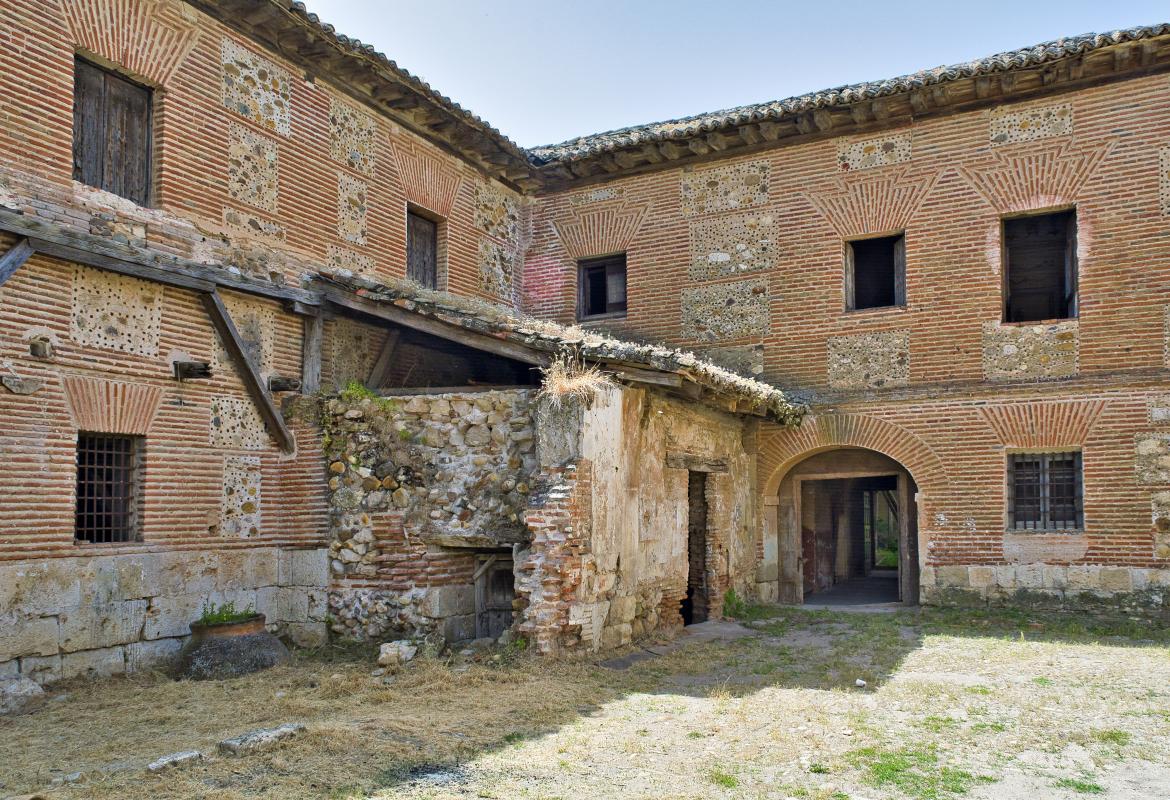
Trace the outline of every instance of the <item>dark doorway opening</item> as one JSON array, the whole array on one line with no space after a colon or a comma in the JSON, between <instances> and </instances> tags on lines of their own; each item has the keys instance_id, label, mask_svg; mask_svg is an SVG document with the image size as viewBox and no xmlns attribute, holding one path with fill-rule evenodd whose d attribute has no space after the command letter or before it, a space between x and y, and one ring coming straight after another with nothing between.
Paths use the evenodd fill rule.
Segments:
<instances>
[{"instance_id":1,"label":"dark doorway opening","mask_svg":"<svg viewBox=\"0 0 1170 800\"><path fill-rule=\"evenodd\" d=\"M478 557L475 578L476 610L476 638L497 638L513 624L513 602L516 596L513 563L512 559L491 555Z\"/></svg>"},{"instance_id":2,"label":"dark doorway opening","mask_svg":"<svg viewBox=\"0 0 1170 800\"><path fill-rule=\"evenodd\" d=\"M687 548L688 568L687 594L681 608L684 625L689 625L706 621L708 617L707 572L706 558L708 533L707 518L708 509L706 495L707 473L688 470L688 544Z\"/></svg>"}]
</instances>

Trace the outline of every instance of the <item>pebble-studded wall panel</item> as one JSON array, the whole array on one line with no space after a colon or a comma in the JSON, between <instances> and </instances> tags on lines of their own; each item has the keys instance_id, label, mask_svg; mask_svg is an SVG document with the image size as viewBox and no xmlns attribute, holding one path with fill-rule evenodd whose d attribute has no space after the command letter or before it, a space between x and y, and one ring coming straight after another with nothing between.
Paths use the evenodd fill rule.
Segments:
<instances>
[{"instance_id":1,"label":"pebble-studded wall panel","mask_svg":"<svg viewBox=\"0 0 1170 800\"><path fill-rule=\"evenodd\" d=\"M158 355L164 288L158 284L78 266L73 271L72 306L70 321L70 336L77 344L151 357Z\"/></svg>"},{"instance_id":2,"label":"pebble-studded wall panel","mask_svg":"<svg viewBox=\"0 0 1170 800\"><path fill-rule=\"evenodd\" d=\"M226 227L236 232L273 241L284 241L286 236L284 228L280 224L249 212L225 206L223 210L223 221Z\"/></svg>"},{"instance_id":3,"label":"pebble-studded wall panel","mask_svg":"<svg viewBox=\"0 0 1170 800\"><path fill-rule=\"evenodd\" d=\"M1170 145L1159 149L1159 196L1161 212L1164 215L1170 215Z\"/></svg>"},{"instance_id":4,"label":"pebble-studded wall panel","mask_svg":"<svg viewBox=\"0 0 1170 800\"><path fill-rule=\"evenodd\" d=\"M347 319L338 319L333 322L330 336L332 359L332 375L334 385L338 388L344 388L351 380L364 384L368 378L379 353L375 332L369 327Z\"/></svg>"},{"instance_id":5,"label":"pebble-studded wall panel","mask_svg":"<svg viewBox=\"0 0 1170 800\"><path fill-rule=\"evenodd\" d=\"M623 188L614 186L602 186L582 192L570 195L568 203L572 206L581 206L605 201L618 199L624 196L625 192Z\"/></svg>"},{"instance_id":6,"label":"pebble-studded wall panel","mask_svg":"<svg viewBox=\"0 0 1170 800\"><path fill-rule=\"evenodd\" d=\"M909 331L887 331L830 337L827 342L829 386L836 389L867 389L906 386L909 382L910 368Z\"/></svg>"},{"instance_id":7,"label":"pebble-studded wall panel","mask_svg":"<svg viewBox=\"0 0 1170 800\"><path fill-rule=\"evenodd\" d=\"M223 497L221 509L220 534L226 537L246 538L259 535L261 531L261 486L262 482L261 461L258 456L226 455L224 460Z\"/></svg>"},{"instance_id":8,"label":"pebble-studded wall panel","mask_svg":"<svg viewBox=\"0 0 1170 800\"><path fill-rule=\"evenodd\" d=\"M480 287L485 293L509 302L512 296L513 276L516 257L515 251L495 241L488 239L481 239L479 247Z\"/></svg>"},{"instance_id":9,"label":"pebble-studded wall panel","mask_svg":"<svg viewBox=\"0 0 1170 800\"><path fill-rule=\"evenodd\" d=\"M771 166L770 161L762 160L698 169L684 169L681 175L681 206L683 214L688 216L751 207L766 204L768 197Z\"/></svg>"},{"instance_id":10,"label":"pebble-studded wall panel","mask_svg":"<svg viewBox=\"0 0 1170 800\"><path fill-rule=\"evenodd\" d=\"M1077 374L1079 326L1076 320L1055 323L1031 325L1005 325L996 321L984 322L982 330L983 373L988 380L1040 379L1064 377Z\"/></svg>"},{"instance_id":11,"label":"pebble-studded wall panel","mask_svg":"<svg viewBox=\"0 0 1170 800\"><path fill-rule=\"evenodd\" d=\"M1154 530L1154 558L1170 559L1170 491L1161 491L1151 494L1152 519Z\"/></svg>"},{"instance_id":12,"label":"pebble-studded wall panel","mask_svg":"<svg viewBox=\"0 0 1170 800\"><path fill-rule=\"evenodd\" d=\"M1170 395L1156 395L1147 399L1147 406L1150 423L1154 425L1163 425L1170 424Z\"/></svg>"},{"instance_id":13,"label":"pebble-studded wall panel","mask_svg":"<svg viewBox=\"0 0 1170 800\"><path fill-rule=\"evenodd\" d=\"M229 125L228 162L228 193L234 199L272 213L277 212L279 174L278 161L278 148L276 142L241 125L233 123Z\"/></svg>"},{"instance_id":14,"label":"pebble-studded wall panel","mask_svg":"<svg viewBox=\"0 0 1170 800\"><path fill-rule=\"evenodd\" d=\"M767 269L772 265L780 231L777 218L772 214L746 214L722 216L693 221L690 226L691 261L688 275L694 280L702 280Z\"/></svg>"},{"instance_id":15,"label":"pebble-studded wall panel","mask_svg":"<svg viewBox=\"0 0 1170 800\"><path fill-rule=\"evenodd\" d=\"M1071 134L1073 129L1073 113L1071 103L1060 104L1022 110L998 109L993 110L990 115L990 141L992 145L1006 145Z\"/></svg>"},{"instance_id":16,"label":"pebble-studded wall panel","mask_svg":"<svg viewBox=\"0 0 1170 800\"><path fill-rule=\"evenodd\" d=\"M682 329L685 336L700 341L717 341L765 335L770 329L767 282L762 279L714 285L685 290L682 294Z\"/></svg>"},{"instance_id":17,"label":"pebble-studded wall panel","mask_svg":"<svg viewBox=\"0 0 1170 800\"><path fill-rule=\"evenodd\" d=\"M478 182L475 191L475 207L474 218L476 227L488 235L513 245L517 242L520 219L520 208L517 198L494 184L485 182Z\"/></svg>"},{"instance_id":18,"label":"pebble-studded wall panel","mask_svg":"<svg viewBox=\"0 0 1170 800\"><path fill-rule=\"evenodd\" d=\"M263 301L242 296L224 294L223 301L243 343L245 352L264 380L273 372L274 341L276 326L275 309ZM211 362L213 373L236 372L237 368L217 334L217 346L213 349Z\"/></svg>"},{"instance_id":19,"label":"pebble-studded wall panel","mask_svg":"<svg viewBox=\"0 0 1170 800\"><path fill-rule=\"evenodd\" d=\"M1135 468L1137 483L1145 485L1161 485L1170 484L1170 434L1164 433L1147 432L1139 434L1135 437Z\"/></svg>"},{"instance_id":20,"label":"pebble-studded wall panel","mask_svg":"<svg viewBox=\"0 0 1170 800\"><path fill-rule=\"evenodd\" d=\"M365 245L367 241L367 218L368 186L365 182L344 173L338 173L338 235L344 240L360 245Z\"/></svg>"},{"instance_id":21,"label":"pebble-studded wall panel","mask_svg":"<svg viewBox=\"0 0 1170 800\"><path fill-rule=\"evenodd\" d=\"M209 442L212 447L218 448L256 450L264 449L270 442L264 422L251 398L225 395L215 395L210 398Z\"/></svg>"},{"instance_id":22,"label":"pebble-studded wall panel","mask_svg":"<svg viewBox=\"0 0 1170 800\"><path fill-rule=\"evenodd\" d=\"M879 137L857 140L841 140L837 146L837 160L839 171L852 171L893 165L909 161L912 156L912 138L909 132Z\"/></svg>"},{"instance_id":23,"label":"pebble-studded wall panel","mask_svg":"<svg viewBox=\"0 0 1170 800\"><path fill-rule=\"evenodd\" d=\"M374 258L336 245L329 245L326 250L326 257L328 265L333 268L347 271L359 276L369 277L376 269L376 262Z\"/></svg>"},{"instance_id":24,"label":"pebble-studded wall panel","mask_svg":"<svg viewBox=\"0 0 1170 800\"><path fill-rule=\"evenodd\" d=\"M368 175L373 175L375 171L376 159L375 139L377 131L377 123L371 115L335 97L331 101L329 118L330 128L330 154L333 159Z\"/></svg>"},{"instance_id":25,"label":"pebble-studded wall panel","mask_svg":"<svg viewBox=\"0 0 1170 800\"><path fill-rule=\"evenodd\" d=\"M225 36L221 44L222 100L224 107L283 136L291 136L291 104L292 83L290 74L267 59Z\"/></svg>"}]
</instances>

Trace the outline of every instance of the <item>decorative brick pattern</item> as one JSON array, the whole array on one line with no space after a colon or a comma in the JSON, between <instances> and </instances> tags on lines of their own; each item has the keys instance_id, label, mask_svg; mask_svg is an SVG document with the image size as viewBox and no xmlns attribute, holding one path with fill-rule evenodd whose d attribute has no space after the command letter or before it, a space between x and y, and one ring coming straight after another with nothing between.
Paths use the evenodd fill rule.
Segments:
<instances>
[{"instance_id":1,"label":"decorative brick pattern","mask_svg":"<svg viewBox=\"0 0 1170 800\"><path fill-rule=\"evenodd\" d=\"M157 356L162 312L163 286L145 281L78 266L74 268L70 325L70 337L80 345L151 357Z\"/></svg>"},{"instance_id":2,"label":"decorative brick pattern","mask_svg":"<svg viewBox=\"0 0 1170 800\"><path fill-rule=\"evenodd\" d=\"M1038 108L1021 110L995 109L990 113L990 143L994 146L1034 141L1040 139L1070 135L1073 129L1073 114L1071 104L1066 103Z\"/></svg>"},{"instance_id":3,"label":"decorative brick pattern","mask_svg":"<svg viewBox=\"0 0 1170 800\"><path fill-rule=\"evenodd\" d=\"M764 344L708 348L700 351L701 357L743 376L751 378L759 378L764 373Z\"/></svg>"},{"instance_id":4,"label":"decorative brick pattern","mask_svg":"<svg viewBox=\"0 0 1170 800\"><path fill-rule=\"evenodd\" d=\"M767 284L765 280L752 280L690 289L682 292L682 330L685 337L699 341L715 341L765 335L770 329L770 321Z\"/></svg>"},{"instance_id":5,"label":"decorative brick pattern","mask_svg":"<svg viewBox=\"0 0 1170 800\"><path fill-rule=\"evenodd\" d=\"M410 143L397 138L392 146L399 177L408 201L443 217L449 217L461 184L461 176L447 162L421 143Z\"/></svg>"},{"instance_id":6,"label":"decorative brick pattern","mask_svg":"<svg viewBox=\"0 0 1170 800\"><path fill-rule=\"evenodd\" d=\"M228 193L234 199L272 213L277 211L279 176L278 159L278 148L275 142L238 124L230 123L229 128L228 165Z\"/></svg>"},{"instance_id":7,"label":"decorative brick pattern","mask_svg":"<svg viewBox=\"0 0 1170 800\"><path fill-rule=\"evenodd\" d=\"M1079 328L1076 320L1050 324L1030 325L1005 325L998 322L984 322L982 332L983 370L987 380L1041 379L1067 377L1078 373Z\"/></svg>"},{"instance_id":8,"label":"decorative brick pattern","mask_svg":"<svg viewBox=\"0 0 1170 800\"><path fill-rule=\"evenodd\" d=\"M691 280L703 280L767 269L773 264L779 236L779 224L773 214L750 214L723 216L695 221L690 224L691 260L688 273Z\"/></svg>"},{"instance_id":9,"label":"decorative brick pattern","mask_svg":"<svg viewBox=\"0 0 1170 800\"><path fill-rule=\"evenodd\" d=\"M898 387L908 385L910 364L909 331L890 331L831 337L827 340L829 386L836 389L865 389Z\"/></svg>"},{"instance_id":10,"label":"decorative brick pattern","mask_svg":"<svg viewBox=\"0 0 1170 800\"><path fill-rule=\"evenodd\" d=\"M68 0L59 4L71 36L70 41L84 51L96 54L132 73L146 77L159 85L166 86L199 41L200 32L187 17L184 4L173 0Z\"/></svg>"},{"instance_id":11,"label":"decorative brick pattern","mask_svg":"<svg viewBox=\"0 0 1170 800\"><path fill-rule=\"evenodd\" d=\"M1138 434L1135 438L1135 467L1137 483L1144 485L1170 485L1170 434L1149 432Z\"/></svg>"},{"instance_id":12,"label":"decorative brick pattern","mask_svg":"<svg viewBox=\"0 0 1170 800\"><path fill-rule=\"evenodd\" d=\"M494 297L511 302L516 255L513 250L497 242L487 239L481 239L479 246L479 288L484 292Z\"/></svg>"},{"instance_id":13,"label":"decorative brick pattern","mask_svg":"<svg viewBox=\"0 0 1170 800\"><path fill-rule=\"evenodd\" d=\"M854 171L894 165L910 161L912 154L912 138L909 132L861 140L841 140L837 146L837 163L840 171Z\"/></svg>"},{"instance_id":14,"label":"decorative brick pattern","mask_svg":"<svg viewBox=\"0 0 1170 800\"><path fill-rule=\"evenodd\" d=\"M209 445L216 448L255 450L264 449L268 444L268 436L264 422L251 398L222 395L214 395L210 401Z\"/></svg>"},{"instance_id":15,"label":"decorative brick pattern","mask_svg":"<svg viewBox=\"0 0 1170 800\"><path fill-rule=\"evenodd\" d=\"M71 415L76 429L84 431L136 435L145 435L149 432L162 398L162 389L156 386L75 375L62 376L62 384Z\"/></svg>"},{"instance_id":16,"label":"decorative brick pattern","mask_svg":"<svg viewBox=\"0 0 1170 800\"><path fill-rule=\"evenodd\" d=\"M805 195L809 201L844 239L874 234L897 232L906 228L926 197L930 194L938 179L937 172L926 177L911 178L902 170L836 179L830 189Z\"/></svg>"},{"instance_id":17,"label":"decorative brick pattern","mask_svg":"<svg viewBox=\"0 0 1170 800\"><path fill-rule=\"evenodd\" d=\"M287 71L225 36L221 46L222 100L224 107L266 128L286 137L291 135L291 76Z\"/></svg>"},{"instance_id":18,"label":"decorative brick pattern","mask_svg":"<svg viewBox=\"0 0 1170 800\"><path fill-rule=\"evenodd\" d=\"M368 175L374 175L376 162L375 143L377 128L376 120L369 114L335 97L331 101L329 121L330 127L330 152L333 159Z\"/></svg>"},{"instance_id":19,"label":"decorative brick pattern","mask_svg":"<svg viewBox=\"0 0 1170 800\"><path fill-rule=\"evenodd\" d=\"M328 245L326 254L328 266L340 270L346 271L358 276L367 277L371 276L376 268L376 262L374 258L337 245Z\"/></svg>"},{"instance_id":20,"label":"decorative brick pattern","mask_svg":"<svg viewBox=\"0 0 1170 800\"><path fill-rule=\"evenodd\" d=\"M1000 443L1007 447L1029 449L1053 449L1065 446L1079 446L1086 442L1094 425L1108 403L1101 400L1001 403L981 407L979 411L991 427Z\"/></svg>"},{"instance_id":21,"label":"decorative brick pattern","mask_svg":"<svg viewBox=\"0 0 1170 800\"><path fill-rule=\"evenodd\" d=\"M1085 184L1111 150L1112 141L1083 149L1074 149L1071 140L1057 144L1048 144L1029 149L1014 149L994 152L992 162L982 166L960 166L958 171L991 206L1001 213L1025 211L1074 203Z\"/></svg>"},{"instance_id":22,"label":"decorative brick pattern","mask_svg":"<svg viewBox=\"0 0 1170 800\"><path fill-rule=\"evenodd\" d=\"M623 203L606 203L577 211L566 218L556 220L553 224L562 245L573 260L627 251L638 235L647 210L646 206L634 206Z\"/></svg>"},{"instance_id":23,"label":"decorative brick pattern","mask_svg":"<svg viewBox=\"0 0 1170 800\"><path fill-rule=\"evenodd\" d=\"M484 182L476 183L474 219L477 228L488 235L514 245L518 239L518 231L520 220L520 208L517 198L494 184Z\"/></svg>"},{"instance_id":24,"label":"decorative brick pattern","mask_svg":"<svg viewBox=\"0 0 1170 800\"><path fill-rule=\"evenodd\" d=\"M225 206L223 210L223 220L226 227L231 230L247 235L274 241L285 241L285 228L278 223L249 212Z\"/></svg>"},{"instance_id":25,"label":"decorative brick pattern","mask_svg":"<svg viewBox=\"0 0 1170 800\"><path fill-rule=\"evenodd\" d=\"M754 161L729 165L690 170L685 168L681 175L681 203L682 213L687 216L752 207L765 204L768 199L771 166L768 161Z\"/></svg>"},{"instance_id":26,"label":"decorative brick pattern","mask_svg":"<svg viewBox=\"0 0 1170 800\"><path fill-rule=\"evenodd\" d=\"M338 173L338 234L341 239L364 246L367 240L367 209L368 187L366 183L343 173Z\"/></svg>"},{"instance_id":27,"label":"decorative brick pattern","mask_svg":"<svg viewBox=\"0 0 1170 800\"><path fill-rule=\"evenodd\" d=\"M259 535L261 531L261 459L257 456L226 455L224 460L223 493L220 522L220 534L226 537L248 538Z\"/></svg>"},{"instance_id":28,"label":"decorative brick pattern","mask_svg":"<svg viewBox=\"0 0 1170 800\"><path fill-rule=\"evenodd\" d=\"M245 353L265 380L273 371L273 361L276 320L275 309L261 301L235 295L223 295L223 302L243 342ZM235 364L217 335L216 339L217 345L212 354L212 373L236 372Z\"/></svg>"}]
</instances>

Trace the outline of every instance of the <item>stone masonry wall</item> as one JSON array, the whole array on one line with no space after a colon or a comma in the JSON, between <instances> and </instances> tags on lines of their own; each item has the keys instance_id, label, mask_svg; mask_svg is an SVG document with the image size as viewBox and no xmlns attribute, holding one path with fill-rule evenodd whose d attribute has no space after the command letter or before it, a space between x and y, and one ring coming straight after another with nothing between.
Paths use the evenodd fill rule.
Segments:
<instances>
[{"instance_id":1,"label":"stone masonry wall","mask_svg":"<svg viewBox=\"0 0 1170 800\"><path fill-rule=\"evenodd\" d=\"M453 639L474 636L472 580L475 549L506 549L528 538L523 521L531 477L536 467L530 389L379 398L348 394L323 401L330 497L330 610L335 634L371 640L394 633L415 635L438 631Z\"/></svg>"}]
</instances>

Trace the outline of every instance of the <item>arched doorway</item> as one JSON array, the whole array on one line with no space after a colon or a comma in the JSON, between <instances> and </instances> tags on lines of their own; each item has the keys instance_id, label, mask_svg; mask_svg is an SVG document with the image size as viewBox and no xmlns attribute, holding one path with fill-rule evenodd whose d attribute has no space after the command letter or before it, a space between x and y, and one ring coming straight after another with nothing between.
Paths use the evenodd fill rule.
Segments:
<instances>
[{"instance_id":1,"label":"arched doorway","mask_svg":"<svg viewBox=\"0 0 1170 800\"><path fill-rule=\"evenodd\" d=\"M779 597L783 601L847 605L892 602L917 605L919 592L919 565L916 485L910 473L898 461L875 451L856 447L840 447L818 452L800 461L787 472L778 487L776 524L778 561Z\"/></svg>"}]
</instances>

